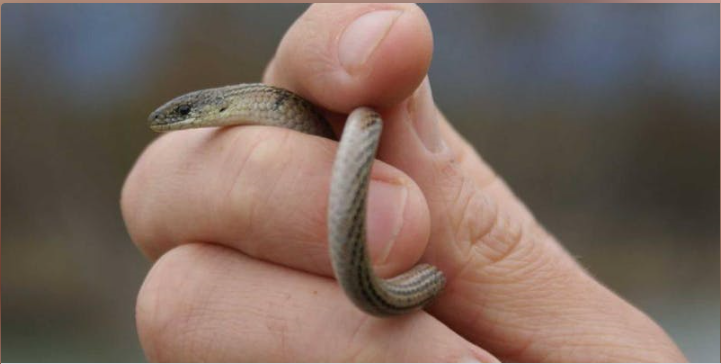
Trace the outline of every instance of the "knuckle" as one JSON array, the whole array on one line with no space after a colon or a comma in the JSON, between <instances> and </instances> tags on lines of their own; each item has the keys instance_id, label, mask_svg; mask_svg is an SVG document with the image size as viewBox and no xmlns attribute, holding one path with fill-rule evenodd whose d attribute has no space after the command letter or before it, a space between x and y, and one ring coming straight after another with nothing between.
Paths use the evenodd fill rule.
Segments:
<instances>
[{"instance_id":1,"label":"knuckle","mask_svg":"<svg viewBox=\"0 0 721 364\"><path fill-rule=\"evenodd\" d=\"M298 242L314 242L321 238L324 232L326 216L325 206L317 203L327 199L327 188L323 187L328 183L330 166L333 159L334 150L327 147L331 142L325 139L301 134L291 130L276 128L264 128L263 132L237 140L234 144L245 144L244 151L235 157L233 163L228 163L228 179L219 190L225 191L218 203L227 204L221 208L236 222L238 231L242 232L243 252L253 257L266 259L277 253L276 244L283 244L287 246L288 239ZM284 221L283 229L278 229L277 221ZM297 153L300 148L306 153Z\"/></svg>"},{"instance_id":2,"label":"knuckle","mask_svg":"<svg viewBox=\"0 0 721 364\"><path fill-rule=\"evenodd\" d=\"M491 173L483 181L464 175L459 171L458 160L452 158L441 169L445 181L454 181L447 195L449 215L449 226L453 235L455 254L458 263L457 274L466 274L465 278L474 281L478 279L490 279L486 275L491 274L495 279L507 282L520 281L535 283L542 277L547 277L557 271L568 269L560 265L567 264L566 254L555 240L520 203L515 202L515 197L504 189L503 182L497 175ZM484 274L479 273L478 269L492 266L493 270L486 269ZM528 279L529 275L535 278Z\"/></svg>"},{"instance_id":3,"label":"knuckle","mask_svg":"<svg viewBox=\"0 0 721 364\"><path fill-rule=\"evenodd\" d=\"M212 296L215 288L210 278L202 276L210 273L188 267L216 252L202 244L186 244L171 250L160 258L154 265L143 283L136 302L136 322L142 346L150 361L184 361L189 359L202 360L203 351L198 349L208 346L212 333L207 323L212 323L207 314L213 311L208 307L210 300L198 299Z\"/></svg>"},{"instance_id":4,"label":"knuckle","mask_svg":"<svg viewBox=\"0 0 721 364\"><path fill-rule=\"evenodd\" d=\"M255 241L252 237L257 227L262 226L266 221L267 211L271 205L272 199L280 186L285 185L283 175L291 164L287 157L288 151L290 131L285 129L274 128L270 130L256 130L252 133L245 134L240 132L232 142L227 155L222 158L226 161L223 167L226 172L219 190L224 191L216 195L217 203L224 205L215 210L227 211L238 224L238 229L246 234L247 242ZM243 247L246 253L254 256L260 248L249 245Z\"/></svg>"},{"instance_id":5,"label":"knuckle","mask_svg":"<svg viewBox=\"0 0 721 364\"><path fill-rule=\"evenodd\" d=\"M136 302L136 322L141 343L146 353L151 361L158 361L171 360L167 355L174 352L173 348L177 338L176 333L184 331L188 318L192 314L186 306L177 303L185 301L181 297L187 288L179 279L184 276L182 272L182 260L178 259L186 247L184 246L170 251L159 259L151 269L142 286Z\"/></svg>"},{"instance_id":6,"label":"knuckle","mask_svg":"<svg viewBox=\"0 0 721 364\"><path fill-rule=\"evenodd\" d=\"M163 186L172 181L164 171L166 165L163 151L172 143L172 136L164 135L153 141L139 157L127 177L121 189L120 203L121 213L132 241L149 256L157 255L151 251L151 242L158 232L157 215L155 209L157 198L162 195Z\"/></svg>"},{"instance_id":7,"label":"knuckle","mask_svg":"<svg viewBox=\"0 0 721 364\"><path fill-rule=\"evenodd\" d=\"M520 254L531 254L536 251L533 244L541 235L534 221L529 221L504 209L490 194L485 193L473 182L464 178L452 200L451 207L451 224L456 238L469 262L473 260L473 265L481 264L485 266L503 261L510 256L518 259Z\"/></svg>"}]
</instances>

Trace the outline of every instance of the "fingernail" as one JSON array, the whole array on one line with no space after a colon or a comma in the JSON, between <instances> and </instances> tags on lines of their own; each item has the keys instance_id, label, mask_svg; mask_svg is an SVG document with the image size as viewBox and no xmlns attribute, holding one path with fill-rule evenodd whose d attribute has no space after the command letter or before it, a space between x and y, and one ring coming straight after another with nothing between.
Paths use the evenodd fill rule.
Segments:
<instances>
[{"instance_id":1,"label":"fingernail","mask_svg":"<svg viewBox=\"0 0 721 364\"><path fill-rule=\"evenodd\" d=\"M358 72L389 32L397 18L403 13L399 10L380 10L364 14L359 17L350 24L346 28L341 36L338 50L339 60L344 69L351 74Z\"/></svg>"},{"instance_id":2,"label":"fingernail","mask_svg":"<svg viewBox=\"0 0 721 364\"><path fill-rule=\"evenodd\" d=\"M382 263L387 257L402 227L404 220L404 212L408 195L408 189L405 185L382 181L372 180L369 189L367 223L368 232L367 241L370 250L374 252L375 261Z\"/></svg>"},{"instance_id":3,"label":"fingernail","mask_svg":"<svg viewBox=\"0 0 721 364\"><path fill-rule=\"evenodd\" d=\"M440 135L438 124L438 113L433 99L432 92L428 78L427 76L409 100L408 105L408 113L417 136L421 141L427 150L433 153L441 152L445 147L445 144Z\"/></svg>"}]
</instances>

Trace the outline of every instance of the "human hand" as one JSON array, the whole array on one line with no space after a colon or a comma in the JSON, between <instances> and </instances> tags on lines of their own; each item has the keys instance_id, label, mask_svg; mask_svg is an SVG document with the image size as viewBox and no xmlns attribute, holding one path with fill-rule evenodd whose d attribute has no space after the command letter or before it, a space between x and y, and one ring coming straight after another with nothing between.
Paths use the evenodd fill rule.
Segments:
<instances>
[{"instance_id":1,"label":"human hand","mask_svg":"<svg viewBox=\"0 0 721 364\"><path fill-rule=\"evenodd\" d=\"M440 268L447 277L446 289L427 310L392 319L377 319L354 308L333 279L327 250L325 216L331 168L336 142L283 129L262 127L194 130L171 133L156 140L142 155L127 180L122 195L122 209L131 237L155 263L138 296L137 321L141 341L150 360L175 361L628 361L685 361L673 342L651 319L591 278L535 220L531 214L436 109L426 75L432 54L432 33L423 12L414 5L314 5L289 29L264 77L264 82L289 89L328 110L337 133L342 127L342 115L361 105L373 106L384 115L384 133L373 172L369 198L368 245L377 274L389 276L405 271L421 259Z\"/></svg>"}]
</instances>

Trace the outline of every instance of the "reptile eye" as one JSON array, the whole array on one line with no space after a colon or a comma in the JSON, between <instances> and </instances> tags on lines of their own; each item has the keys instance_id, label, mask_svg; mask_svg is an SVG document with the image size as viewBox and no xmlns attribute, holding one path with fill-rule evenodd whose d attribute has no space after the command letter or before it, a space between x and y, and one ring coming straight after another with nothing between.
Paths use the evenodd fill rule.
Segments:
<instances>
[{"instance_id":1,"label":"reptile eye","mask_svg":"<svg viewBox=\"0 0 721 364\"><path fill-rule=\"evenodd\" d=\"M190 112L191 108L190 105L184 104L177 107L177 112L181 115L185 116L186 115Z\"/></svg>"}]
</instances>

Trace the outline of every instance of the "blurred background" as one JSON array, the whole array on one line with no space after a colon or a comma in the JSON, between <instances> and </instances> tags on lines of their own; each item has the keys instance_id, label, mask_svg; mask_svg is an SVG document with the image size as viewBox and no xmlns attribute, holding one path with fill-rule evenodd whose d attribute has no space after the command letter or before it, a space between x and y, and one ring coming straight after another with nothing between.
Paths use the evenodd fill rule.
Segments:
<instances>
[{"instance_id":1,"label":"blurred background","mask_svg":"<svg viewBox=\"0 0 721 364\"><path fill-rule=\"evenodd\" d=\"M437 102L450 119L545 224L593 275L651 315L668 331L691 361L719 361L719 4L684 5L465 5L423 5L435 33L435 51L430 76ZM119 212L119 194L123 181L138 155L156 135L146 128L146 117L153 109L174 96L196 89L257 80L286 29L306 8L302 5L39 5L5 4L2 8L3 229L2 346L3 361L145 361L134 327L135 296L150 265L129 240Z\"/></svg>"}]
</instances>

